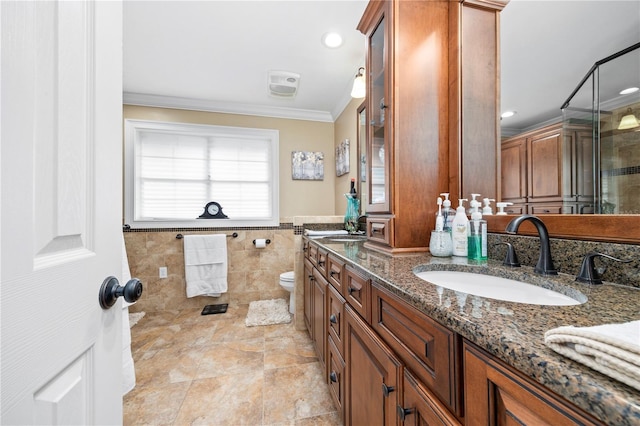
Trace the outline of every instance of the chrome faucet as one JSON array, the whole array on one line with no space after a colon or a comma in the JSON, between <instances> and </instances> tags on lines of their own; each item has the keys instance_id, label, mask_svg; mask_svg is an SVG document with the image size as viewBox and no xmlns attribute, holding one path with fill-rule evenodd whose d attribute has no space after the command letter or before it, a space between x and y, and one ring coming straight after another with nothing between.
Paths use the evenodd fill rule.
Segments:
<instances>
[{"instance_id":1,"label":"chrome faucet","mask_svg":"<svg viewBox=\"0 0 640 426\"><path fill-rule=\"evenodd\" d=\"M531 221L536 227L540 240L540 252L539 259L533 271L542 275L557 275L558 273L553 264L551 253L549 235L547 229L542 220L535 216L526 214L515 218L509 222L505 231L511 234L516 234L521 223L527 220Z\"/></svg>"}]
</instances>

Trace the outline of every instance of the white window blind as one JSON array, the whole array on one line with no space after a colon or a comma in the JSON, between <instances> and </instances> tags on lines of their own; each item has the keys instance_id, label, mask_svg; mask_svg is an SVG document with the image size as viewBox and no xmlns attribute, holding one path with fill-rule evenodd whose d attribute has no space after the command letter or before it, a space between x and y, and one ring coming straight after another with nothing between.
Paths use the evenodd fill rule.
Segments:
<instances>
[{"instance_id":1,"label":"white window blind","mask_svg":"<svg viewBox=\"0 0 640 426\"><path fill-rule=\"evenodd\" d=\"M274 130L225 127L126 120L126 161L127 167L125 192L132 191L126 198L126 222L135 227L149 226L149 222L178 222L169 226L194 226L278 225L277 160L278 132ZM210 201L218 201L230 220L196 219L203 211L205 204Z\"/></svg>"}]
</instances>

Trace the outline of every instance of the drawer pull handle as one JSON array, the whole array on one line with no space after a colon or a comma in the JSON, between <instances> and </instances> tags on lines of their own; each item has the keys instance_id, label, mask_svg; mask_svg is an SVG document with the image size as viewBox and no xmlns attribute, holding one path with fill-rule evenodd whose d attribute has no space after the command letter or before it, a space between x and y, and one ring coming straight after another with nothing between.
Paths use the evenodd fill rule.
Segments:
<instances>
[{"instance_id":1,"label":"drawer pull handle","mask_svg":"<svg viewBox=\"0 0 640 426\"><path fill-rule=\"evenodd\" d=\"M415 409L413 408L405 408L399 405L397 407L397 411L399 416L402 421L404 421L406 417L407 416L413 413Z\"/></svg>"},{"instance_id":2,"label":"drawer pull handle","mask_svg":"<svg viewBox=\"0 0 640 426\"><path fill-rule=\"evenodd\" d=\"M387 386L387 385L383 383L382 385L383 395L388 398L390 393L395 391L395 388L392 386Z\"/></svg>"},{"instance_id":3,"label":"drawer pull handle","mask_svg":"<svg viewBox=\"0 0 640 426\"><path fill-rule=\"evenodd\" d=\"M310 281L314 281L314 279L313 275L308 275L308 277Z\"/></svg>"},{"instance_id":4,"label":"drawer pull handle","mask_svg":"<svg viewBox=\"0 0 640 426\"><path fill-rule=\"evenodd\" d=\"M335 271L331 270L333 271L330 271L330 276L333 277L335 275L339 275L339 273Z\"/></svg>"},{"instance_id":5,"label":"drawer pull handle","mask_svg":"<svg viewBox=\"0 0 640 426\"><path fill-rule=\"evenodd\" d=\"M360 291L357 289L352 287L348 287L348 289L347 289L349 294L351 295L353 292Z\"/></svg>"},{"instance_id":6,"label":"drawer pull handle","mask_svg":"<svg viewBox=\"0 0 640 426\"><path fill-rule=\"evenodd\" d=\"M338 376L336 372L334 371L332 371L329 375L330 381L334 383L337 383L338 381Z\"/></svg>"},{"instance_id":7,"label":"drawer pull handle","mask_svg":"<svg viewBox=\"0 0 640 426\"><path fill-rule=\"evenodd\" d=\"M324 260L319 260L318 263L318 265L324 266L325 262Z\"/></svg>"},{"instance_id":8,"label":"drawer pull handle","mask_svg":"<svg viewBox=\"0 0 640 426\"><path fill-rule=\"evenodd\" d=\"M336 314L331 314L329 318L330 322L333 324L337 324L338 322Z\"/></svg>"}]
</instances>

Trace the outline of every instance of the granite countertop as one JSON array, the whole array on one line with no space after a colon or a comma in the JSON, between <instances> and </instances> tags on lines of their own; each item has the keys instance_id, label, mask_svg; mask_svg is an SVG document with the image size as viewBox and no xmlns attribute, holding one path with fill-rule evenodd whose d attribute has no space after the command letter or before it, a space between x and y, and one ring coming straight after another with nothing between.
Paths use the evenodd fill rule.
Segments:
<instances>
[{"instance_id":1,"label":"granite countertop","mask_svg":"<svg viewBox=\"0 0 640 426\"><path fill-rule=\"evenodd\" d=\"M559 326L572 325L577 327L626 322L640 319L640 289L606 282L598 286L577 283L574 276L563 274L551 278L535 275L532 267L506 268L499 262L490 260L484 265L472 265L464 258L439 258L424 254L391 256L363 247L363 241L333 241L327 238L313 241L354 265L411 305L551 390L609 425L640 425L640 392L553 351L544 344L544 332ZM517 279L528 282L559 286L572 292L578 291L589 297L586 303L573 306L543 306L506 302L443 289L416 277L413 272L432 269L469 271Z\"/></svg>"}]
</instances>

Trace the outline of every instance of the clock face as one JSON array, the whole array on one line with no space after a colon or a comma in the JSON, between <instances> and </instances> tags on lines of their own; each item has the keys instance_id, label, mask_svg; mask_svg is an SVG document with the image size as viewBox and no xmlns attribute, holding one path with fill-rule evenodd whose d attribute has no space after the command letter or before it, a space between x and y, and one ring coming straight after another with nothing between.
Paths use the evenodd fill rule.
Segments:
<instances>
[{"instance_id":1,"label":"clock face","mask_svg":"<svg viewBox=\"0 0 640 426\"><path fill-rule=\"evenodd\" d=\"M207 212L211 215L213 216L217 215L220 209L218 205L215 203L209 203L207 207Z\"/></svg>"}]
</instances>

